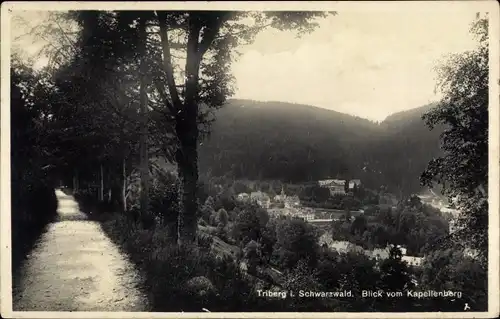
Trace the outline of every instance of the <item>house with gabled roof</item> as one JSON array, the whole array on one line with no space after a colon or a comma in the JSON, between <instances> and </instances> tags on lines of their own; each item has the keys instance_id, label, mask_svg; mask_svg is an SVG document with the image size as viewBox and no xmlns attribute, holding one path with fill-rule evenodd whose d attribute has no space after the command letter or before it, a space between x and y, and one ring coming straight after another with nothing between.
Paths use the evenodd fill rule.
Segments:
<instances>
[{"instance_id":1,"label":"house with gabled roof","mask_svg":"<svg viewBox=\"0 0 500 319\"><path fill-rule=\"evenodd\" d=\"M318 181L319 186L322 187L328 188L330 190L330 194L333 196L337 194L341 194L341 195L345 194L345 185L346 181L345 180L335 179L329 179L327 180L322 180Z\"/></svg>"}]
</instances>

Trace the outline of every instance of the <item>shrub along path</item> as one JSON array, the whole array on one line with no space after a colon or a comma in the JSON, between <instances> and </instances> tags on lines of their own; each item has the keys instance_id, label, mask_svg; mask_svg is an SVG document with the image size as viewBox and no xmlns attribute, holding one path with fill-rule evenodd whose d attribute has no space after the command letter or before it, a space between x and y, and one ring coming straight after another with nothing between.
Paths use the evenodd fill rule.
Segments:
<instances>
[{"instance_id":1,"label":"shrub along path","mask_svg":"<svg viewBox=\"0 0 500 319\"><path fill-rule=\"evenodd\" d=\"M73 197L65 194L57 189L56 194L59 202L58 215L58 220L48 226L47 231L40 239L20 270L20 285L13 293L13 311L148 311L147 298L139 291L140 277L136 269L103 232L98 222L87 220L86 215L81 212Z\"/></svg>"}]
</instances>

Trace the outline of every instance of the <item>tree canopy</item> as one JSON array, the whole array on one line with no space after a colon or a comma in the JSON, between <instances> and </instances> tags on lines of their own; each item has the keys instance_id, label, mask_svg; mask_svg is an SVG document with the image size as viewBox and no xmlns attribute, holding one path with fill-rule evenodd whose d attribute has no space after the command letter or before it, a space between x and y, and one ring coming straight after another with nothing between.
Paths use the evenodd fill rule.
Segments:
<instances>
[{"instance_id":1,"label":"tree canopy","mask_svg":"<svg viewBox=\"0 0 500 319\"><path fill-rule=\"evenodd\" d=\"M150 128L157 133L154 137L158 143L157 148L165 152L166 157L175 161L182 189L180 199L181 207L179 222L179 242L193 242L196 232L198 169L198 145L202 137L209 132L209 125L214 119L210 110L220 107L233 91L233 79L230 73L230 64L237 56L237 50L240 45L250 43L258 32L269 26L282 30L295 29L299 35L313 30L317 25L316 19L327 14L323 12L258 12L224 11L79 11L67 13L66 17L77 22L81 31L75 44L78 53L69 63L70 76L82 78L87 82L80 84L88 90L84 96L93 98L93 103L101 108L103 103L109 103L111 110L119 108L122 113L129 102L139 101L141 106L146 104L152 113L147 121L155 123ZM137 95L139 86L147 95L146 101ZM126 92L114 89L128 87ZM84 97L75 97L79 103Z\"/></svg>"},{"instance_id":2,"label":"tree canopy","mask_svg":"<svg viewBox=\"0 0 500 319\"><path fill-rule=\"evenodd\" d=\"M431 186L434 181L442 185L444 192L461 212L458 220L460 230L452 235L471 245L473 249L478 249L482 258L486 261L488 242L488 122L489 84L489 55L488 16L479 17L473 25L471 31L476 37L478 44L477 49L452 56L447 63L438 68L439 74L438 86L443 94L439 107L425 114L424 118L431 129L437 125L442 124L448 126L441 136L443 156L433 159L429 164L422 176L422 182Z\"/></svg>"}]
</instances>

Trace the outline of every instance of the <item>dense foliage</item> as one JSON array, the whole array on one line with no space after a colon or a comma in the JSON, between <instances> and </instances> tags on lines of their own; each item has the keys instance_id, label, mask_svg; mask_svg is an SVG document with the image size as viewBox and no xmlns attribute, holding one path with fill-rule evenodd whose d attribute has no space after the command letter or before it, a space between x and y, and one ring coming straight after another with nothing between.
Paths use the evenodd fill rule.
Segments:
<instances>
[{"instance_id":1,"label":"dense foliage","mask_svg":"<svg viewBox=\"0 0 500 319\"><path fill-rule=\"evenodd\" d=\"M50 95L45 89L46 82L43 72L36 73L28 66L21 64L15 56L11 65L11 164L11 230L13 247L12 265L14 274L24 258L47 223L55 217L57 206L57 202L54 191L55 184L53 180L49 178L52 168L49 164L45 122L49 120L46 113L46 102Z\"/></svg>"},{"instance_id":2,"label":"dense foliage","mask_svg":"<svg viewBox=\"0 0 500 319\"><path fill-rule=\"evenodd\" d=\"M357 217L352 221L344 220L332 221L332 235L334 240L347 241L354 243L367 249L380 248L384 248L389 244L397 244L406 247L409 255L416 256L423 256L431 246L439 239L443 238L449 234L449 222L448 217L441 214L439 210L427 205L421 203L419 199L415 196L399 203L396 208L374 206L372 210L365 211L365 214Z\"/></svg>"},{"instance_id":3,"label":"dense foliage","mask_svg":"<svg viewBox=\"0 0 500 319\"><path fill-rule=\"evenodd\" d=\"M474 259L467 256L459 249L448 250L434 249L427 251L421 268L416 268L403 261L401 251L394 247L390 252L388 258L379 262L357 250L340 251L319 245L320 230L298 218L268 216L263 209L251 203L242 203L235 200L234 193L225 191L207 196L202 208L211 211L214 218L206 223L200 211L200 219L200 245L199 252L183 252L174 246L168 227L158 225L156 229L145 229L128 224L126 217L116 216L104 222L104 227L110 236L129 252L135 262L142 266L147 279L146 289L153 295L153 311L171 311L208 309L212 311L427 311L461 311L465 301L476 309L484 309L487 295L484 289L476 289L476 285L484 286L487 281L485 272ZM402 239L415 240L412 234L432 227L433 223L441 223L439 213L415 199L400 203L397 210L401 216L392 218L379 211L380 225L398 224L402 235L409 226L411 234ZM463 294L460 299L448 297L420 299L406 295L407 291L429 291L459 291ZM298 293L312 291L340 291L351 292L352 297L338 298L300 298ZM376 290L403 292L402 297L362 298L362 290ZM287 298L258 297L257 289L265 290L288 291ZM218 212L229 215L227 227L219 229ZM358 235L366 224L355 222L349 230ZM184 296L183 302L177 302L172 297L173 293ZM197 282L195 293L191 291L190 277ZM464 278L475 278L474 287L470 286ZM385 243L398 243L397 235L394 240L389 237ZM163 203L163 210L169 210L169 203ZM171 190L166 192L167 196L176 192ZM231 294L222 289L233 289ZM440 269L438 276L434 269ZM182 269L180 276L175 275ZM375 232L374 237L381 236Z\"/></svg>"},{"instance_id":4,"label":"dense foliage","mask_svg":"<svg viewBox=\"0 0 500 319\"><path fill-rule=\"evenodd\" d=\"M477 19L471 30L478 40L478 47L474 50L452 56L449 61L439 69L439 80L438 85L444 95L439 107L425 114L424 118L431 129L443 123L449 127L441 134L443 156L433 159L422 176L422 182L429 184L436 181L442 185L444 192L462 213L458 220L460 229L455 236L464 242L468 243L478 250L485 266L487 258L488 246L488 131L489 75L489 55L488 16Z\"/></svg>"}]
</instances>

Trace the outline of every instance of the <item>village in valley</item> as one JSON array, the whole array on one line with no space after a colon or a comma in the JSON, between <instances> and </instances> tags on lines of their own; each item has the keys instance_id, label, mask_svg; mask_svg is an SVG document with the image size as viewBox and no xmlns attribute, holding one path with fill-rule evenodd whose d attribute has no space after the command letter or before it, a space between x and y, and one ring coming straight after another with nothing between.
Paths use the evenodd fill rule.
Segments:
<instances>
[{"instance_id":1,"label":"village in valley","mask_svg":"<svg viewBox=\"0 0 500 319\"><path fill-rule=\"evenodd\" d=\"M310 207L302 205L298 195L287 195L282 186L281 193L272 197L264 191L259 191L248 193L241 193L236 196L239 201L253 201L263 208L268 209L269 213L275 216L280 216L280 215L297 217L312 222L330 222L338 219L337 214L345 214L345 211L333 209L314 209ZM346 180L334 179L328 179L316 182L318 186L329 190L331 196L352 196L352 192L356 186L361 186L361 180L352 180L346 185ZM359 209L358 213L364 212ZM354 216L351 216L352 220L354 220Z\"/></svg>"},{"instance_id":2,"label":"village in valley","mask_svg":"<svg viewBox=\"0 0 500 319\"><path fill-rule=\"evenodd\" d=\"M260 190L247 193L238 193L237 200L244 203L255 203L262 208L267 210L270 216L276 218L285 217L302 219L318 228L327 231L319 237L319 243L324 246L341 252L354 251L364 253L369 257L378 260L383 260L389 258L390 254L390 249L395 245L389 244L384 248L380 248L366 249L348 241L340 241L332 239L331 232L331 223L335 221L342 221L348 219L351 223L355 221L356 217L362 215L369 221L375 218L365 214L364 206L355 210L314 207L303 205L298 195L287 195L282 187L281 192L273 197L267 193ZM360 179L345 180L341 179L326 179L308 184L329 190L330 197L345 198L353 197L355 191L363 186ZM446 213L456 213L456 211L443 204L443 200L433 193L424 195L419 196L420 200L425 201L429 205ZM389 208L395 211L398 201L394 195L387 193L382 197L381 204L375 205L380 209L385 209ZM407 255L407 249L398 245L402 253L402 260L408 263L408 265L419 267L422 263L424 257ZM454 232L454 224L452 219L449 219L449 233Z\"/></svg>"}]
</instances>

